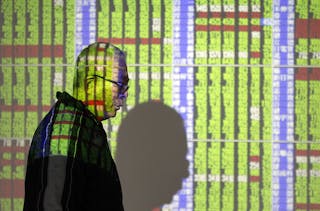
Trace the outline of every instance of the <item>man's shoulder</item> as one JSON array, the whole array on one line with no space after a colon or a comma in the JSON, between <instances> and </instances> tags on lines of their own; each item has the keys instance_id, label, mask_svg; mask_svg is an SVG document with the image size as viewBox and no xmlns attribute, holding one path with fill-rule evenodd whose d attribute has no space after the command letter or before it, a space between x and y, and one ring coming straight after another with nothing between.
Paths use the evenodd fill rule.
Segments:
<instances>
[{"instance_id":1,"label":"man's shoulder","mask_svg":"<svg viewBox=\"0 0 320 211\"><path fill-rule=\"evenodd\" d=\"M69 93L65 91L63 92L57 92L56 95L57 100L56 104L60 104L60 103L76 108L80 110L85 110L86 107L85 106L82 102L78 100L69 94Z\"/></svg>"},{"instance_id":2,"label":"man's shoulder","mask_svg":"<svg viewBox=\"0 0 320 211\"><path fill-rule=\"evenodd\" d=\"M60 128L78 128L77 130L87 129L90 133L90 129L95 128L94 126L97 122L93 115L88 111L82 102L74 98L66 92L57 92L57 100L48 113L47 113L38 126L36 133L43 133L43 129L49 134L51 134L55 128L59 127Z\"/></svg>"}]
</instances>

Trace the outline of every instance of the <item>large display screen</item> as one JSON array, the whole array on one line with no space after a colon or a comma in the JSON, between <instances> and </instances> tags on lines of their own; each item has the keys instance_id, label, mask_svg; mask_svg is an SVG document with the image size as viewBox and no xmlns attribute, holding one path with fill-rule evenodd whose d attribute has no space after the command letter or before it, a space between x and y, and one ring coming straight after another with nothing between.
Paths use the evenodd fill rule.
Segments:
<instances>
[{"instance_id":1,"label":"large display screen","mask_svg":"<svg viewBox=\"0 0 320 211\"><path fill-rule=\"evenodd\" d=\"M187 155L189 176L183 180L181 189L173 195L171 203L165 203L153 210L209 211L216 210L320 210L320 8L320 0L124 0L120 1L108 0L93 1L85 0L19 1L1 0L0 5L0 211L22 211L24 192L24 180L28 150L33 134L39 122L54 103L57 90L71 93L75 58L87 44L97 41L111 42L126 52L130 82L129 96L124 107L114 119L103 122L110 141L110 146L114 155L117 148L117 135L123 119L139 104L152 101L161 102L179 113L184 123L188 151ZM168 143L167 148L173 147Z\"/></svg>"}]
</instances>

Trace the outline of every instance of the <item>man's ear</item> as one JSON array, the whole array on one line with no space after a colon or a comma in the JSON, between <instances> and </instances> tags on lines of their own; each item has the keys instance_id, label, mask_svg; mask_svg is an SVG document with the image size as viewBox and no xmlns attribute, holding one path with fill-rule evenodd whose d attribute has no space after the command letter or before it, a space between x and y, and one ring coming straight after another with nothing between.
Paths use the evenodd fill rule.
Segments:
<instances>
[{"instance_id":1,"label":"man's ear","mask_svg":"<svg viewBox=\"0 0 320 211\"><path fill-rule=\"evenodd\" d=\"M90 90L92 90L94 85L94 81L89 81L91 82L85 82L84 89L85 99L89 99L89 98L92 94Z\"/></svg>"},{"instance_id":2,"label":"man's ear","mask_svg":"<svg viewBox=\"0 0 320 211\"><path fill-rule=\"evenodd\" d=\"M85 93L85 99L89 99L90 95L91 94L89 90L90 90L90 86L91 86L89 83L87 86L86 84L84 91L85 91L84 95Z\"/></svg>"}]
</instances>

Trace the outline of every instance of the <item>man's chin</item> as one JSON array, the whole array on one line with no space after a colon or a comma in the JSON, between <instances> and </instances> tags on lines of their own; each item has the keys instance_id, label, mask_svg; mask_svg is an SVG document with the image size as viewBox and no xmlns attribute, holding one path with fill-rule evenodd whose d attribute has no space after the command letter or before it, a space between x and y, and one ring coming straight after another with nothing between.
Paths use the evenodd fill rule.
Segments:
<instances>
[{"instance_id":1,"label":"man's chin","mask_svg":"<svg viewBox=\"0 0 320 211\"><path fill-rule=\"evenodd\" d=\"M112 111L114 112L110 112L106 113L105 117L107 118L105 119L111 118L116 116L116 111Z\"/></svg>"}]
</instances>

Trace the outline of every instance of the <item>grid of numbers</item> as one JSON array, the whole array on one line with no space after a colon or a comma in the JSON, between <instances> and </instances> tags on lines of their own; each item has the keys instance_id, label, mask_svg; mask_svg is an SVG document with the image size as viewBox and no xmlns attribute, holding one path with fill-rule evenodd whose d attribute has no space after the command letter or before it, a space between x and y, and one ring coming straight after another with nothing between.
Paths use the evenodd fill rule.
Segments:
<instances>
[{"instance_id":1,"label":"grid of numbers","mask_svg":"<svg viewBox=\"0 0 320 211\"><path fill-rule=\"evenodd\" d=\"M55 92L63 90L71 93L75 58L83 47L96 40L111 42L126 52L130 81L130 93L126 104L114 119L103 122L109 138L112 154L116 149L117 131L123 118L135 105L152 100L161 101L176 110L184 120L188 143L189 177L182 182L182 188L173 198L172 202L161 207L163 211L175 210L188 211L234 210L320 210L320 27L320 1L314 0L140 0L111 1L107 0L92 1L82 0L66 1L62 0L42 1L0 1L0 211L21 210L23 205L25 168L28 150L33 133L39 122L55 101Z\"/></svg>"}]
</instances>

